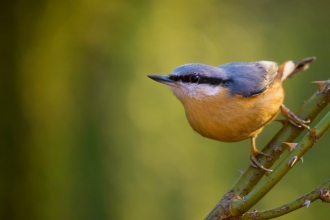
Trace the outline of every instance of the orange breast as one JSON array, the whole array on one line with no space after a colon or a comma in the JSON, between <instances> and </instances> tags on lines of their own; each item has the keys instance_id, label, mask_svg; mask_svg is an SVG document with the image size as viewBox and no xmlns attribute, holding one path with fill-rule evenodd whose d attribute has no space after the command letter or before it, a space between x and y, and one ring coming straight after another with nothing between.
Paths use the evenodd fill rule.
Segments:
<instances>
[{"instance_id":1,"label":"orange breast","mask_svg":"<svg viewBox=\"0 0 330 220\"><path fill-rule=\"evenodd\" d=\"M182 99L181 101L185 109L187 118L192 128L197 132L203 136L209 138L225 142L233 142L245 139L256 135L261 132L262 128L268 123L275 118L284 99L284 92L280 80L276 79L271 88L262 94L254 97L245 98L237 95L230 95L227 88L222 89L216 96L207 96L202 99L196 99L189 97L183 101Z\"/></svg>"}]
</instances>

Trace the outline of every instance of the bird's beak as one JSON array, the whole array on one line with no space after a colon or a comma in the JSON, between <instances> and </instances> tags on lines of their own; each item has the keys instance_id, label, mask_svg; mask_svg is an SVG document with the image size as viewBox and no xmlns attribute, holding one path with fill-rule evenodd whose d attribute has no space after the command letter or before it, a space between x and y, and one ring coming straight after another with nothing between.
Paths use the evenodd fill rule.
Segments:
<instances>
[{"instance_id":1,"label":"bird's beak","mask_svg":"<svg viewBox=\"0 0 330 220\"><path fill-rule=\"evenodd\" d=\"M174 84L174 81L169 78L169 76L163 75L148 75L148 77L156 81L164 84L169 85L169 86Z\"/></svg>"}]
</instances>

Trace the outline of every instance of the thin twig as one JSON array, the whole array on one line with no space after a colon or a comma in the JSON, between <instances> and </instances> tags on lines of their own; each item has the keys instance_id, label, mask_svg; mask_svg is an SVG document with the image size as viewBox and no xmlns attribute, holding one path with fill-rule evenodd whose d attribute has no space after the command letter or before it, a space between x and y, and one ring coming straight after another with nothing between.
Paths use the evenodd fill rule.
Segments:
<instances>
[{"instance_id":1,"label":"thin twig","mask_svg":"<svg viewBox=\"0 0 330 220\"><path fill-rule=\"evenodd\" d=\"M330 184L330 179L326 180L323 184L312 191L291 202L276 208L268 210L260 211L247 212L242 216L242 220L263 220L275 218L284 215L300 208L304 207L308 208L309 205L316 200L319 199L325 202L329 202L330 194L329 196Z\"/></svg>"}]
</instances>

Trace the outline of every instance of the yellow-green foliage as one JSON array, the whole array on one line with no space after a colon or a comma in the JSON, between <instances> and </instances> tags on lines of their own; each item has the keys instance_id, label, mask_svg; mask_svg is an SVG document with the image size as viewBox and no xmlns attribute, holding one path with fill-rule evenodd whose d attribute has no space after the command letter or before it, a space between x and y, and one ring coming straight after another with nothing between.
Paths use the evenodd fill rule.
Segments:
<instances>
[{"instance_id":1,"label":"yellow-green foliage","mask_svg":"<svg viewBox=\"0 0 330 220\"><path fill-rule=\"evenodd\" d=\"M58 220L105 219L203 219L238 177L238 170L248 165L250 146L249 141L228 144L205 139L194 133L186 121L182 106L167 88L148 79L147 74L162 73L167 74L180 64L198 62L216 65L236 61L272 60L280 62L314 56L318 58L307 71L285 82L286 95L285 104L293 111L317 89L309 81L329 79L330 35L329 1L273 1L257 0L253 1L187 0L178 1L158 0L133 1L123 0L71 0L65 1L51 0L2 2L1 29L1 66L0 179L0 219ZM329 137L324 137L296 168L258 204L257 209L271 208L292 200L316 187L329 176ZM309 207L292 213L282 219L325 219L329 214L329 206L316 202ZM281 126L274 121L258 136L257 145L260 149Z\"/></svg>"}]
</instances>

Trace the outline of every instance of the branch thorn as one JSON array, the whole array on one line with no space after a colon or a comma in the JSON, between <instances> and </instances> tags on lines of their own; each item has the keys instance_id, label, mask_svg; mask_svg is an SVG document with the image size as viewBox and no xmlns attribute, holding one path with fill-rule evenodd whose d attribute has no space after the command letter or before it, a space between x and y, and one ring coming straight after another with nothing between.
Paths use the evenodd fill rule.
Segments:
<instances>
[{"instance_id":1,"label":"branch thorn","mask_svg":"<svg viewBox=\"0 0 330 220\"><path fill-rule=\"evenodd\" d=\"M295 143L283 142L283 144L285 144L289 147L289 151L292 152L298 144L299 143Z\"/></svg>"},{"instance_id":2,"label":"branch thorn","mask_svg":"<svg viewBox=\"0 0 330 220\"><path fill-rule=\"evenodd\" d=\"M306 210L308 208L311 203L311 200L307 199L306 199L302 205L302 206L306 206Z\"/></svg>"},{"instance_id":3,"label":"branch thorn","mask_svg":"<svg viewBox=\"0 0 330 220\"><path fill-rule=\"evenodd\" d=\"M298 156L295 156L291 158L288 163L288 166L291 167L296 163Z\"/></svg>"},{"instance_id":4,"label":"branch thorn","mask_svg":"<svg viewBox=\"0 0 330 220\"><path fill-rule=\"evenodd\" d=\"M330 196L329 189L321 189L320 192L320 198L322 201L323 202L330 203Z\"/></svg>"},{"instance_id":5,"label":"branch thorn","mask_svg":"<svg viewBox=\"0 0 330 220\"><path fill-rule=\"evenodd\" d=\"M325 93L329 90L330 86L330 80L327 80L323 81L313 81L312 83L317 85L319 89L318 88L317 94L324 93Z\"/></svg>"},{"instance_id":6,"label":"branch thorn","mask_svg":"<svg viewBox=\"0 0 330 220\"><path fill-rule=\"evenodd\" d=\"M244 173L246 169L241 169L237 170L240 174L243 174Z\"/></svg>"}]
</instances>

